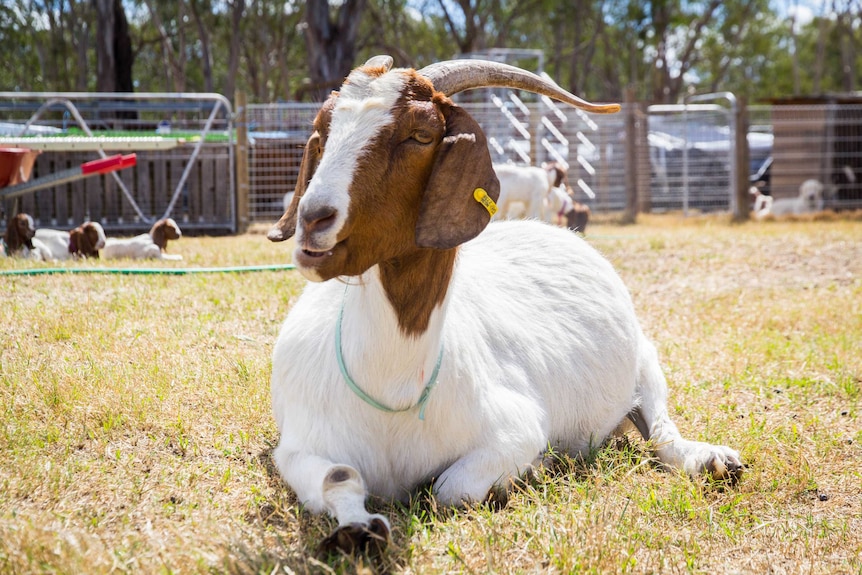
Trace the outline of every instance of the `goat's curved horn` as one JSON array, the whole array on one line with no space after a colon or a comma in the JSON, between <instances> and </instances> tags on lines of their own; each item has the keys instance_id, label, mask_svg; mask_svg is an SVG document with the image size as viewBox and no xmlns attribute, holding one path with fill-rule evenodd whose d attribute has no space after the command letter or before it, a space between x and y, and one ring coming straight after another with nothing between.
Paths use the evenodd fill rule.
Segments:
<instances>
[{"instance_id":1,"label":"goat's curved horn","mask_svg":"<svg viewBox=\"0 0 862 575\"><path fill-rule=\"evenodd\" d=\"M386 71L390 70L393 64L393 58L388 55L378 55L369 59L365 62L364 67L383 67Z\"/></svg>"},{"instance_id":2,"label":"goat's curved horn","mask_svg":"<svg viewBox=\"0 0 862 575\"><path fill-rule=\"evenodd\" d=\"M570 93L554 83L528 71L509 65L492 61L463 59L446 61L432 64L418 70L418 74L430 80L436 90L450 96L465 90L486 87L502 87L520 89L540 94L562 101L589 112L598 113L614 113L620 110L619 104L593 104Z\"/></svg>"}]
</instances>

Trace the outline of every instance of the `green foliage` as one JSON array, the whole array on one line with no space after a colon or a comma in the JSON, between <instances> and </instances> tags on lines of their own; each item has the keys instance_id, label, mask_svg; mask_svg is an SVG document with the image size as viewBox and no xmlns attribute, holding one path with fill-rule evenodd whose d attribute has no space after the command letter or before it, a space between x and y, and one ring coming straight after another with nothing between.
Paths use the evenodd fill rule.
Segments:
<instances>
[{"instance_id":1,"label":"green foliage","mask_svg":"<svg viewBox=\"0 0 862 575\"><path fill-rule=\"evenodd\" d=\"M632 0L462 0L366 0L356 47L356 64L380 52L393 55L397 65L417 67L464 52L500 48L543 50L545 68L561 85L596 100L620 100L627 85L636 85L638 99L677 102L685 93L729 90L750 100L858 89L854 71L862 68L862 32L851 12L830 14L795 24L795 32L783 6L768 0L742 0L695 2L676 0L643 3ZM121 3L129 23L134 60L132 75L136 91L215 91L233 98L232 89L243 89L254 103L308 98L309 54L305 39L304 0L258 0L129 0ZM5 66L0 67L0 90L41 91L95 90L97 15L92 0L13 0L0 4L0 48ZM240 9L242 17L234 24L234 13ZM233 73L232 53L238 62Z\"/></svg>"}]
</instances>

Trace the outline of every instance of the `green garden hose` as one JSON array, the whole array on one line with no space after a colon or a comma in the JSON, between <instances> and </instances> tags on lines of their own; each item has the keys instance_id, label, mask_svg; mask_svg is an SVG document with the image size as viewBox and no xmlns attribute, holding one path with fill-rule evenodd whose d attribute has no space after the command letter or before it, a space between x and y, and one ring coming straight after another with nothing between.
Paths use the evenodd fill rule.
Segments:
<instances>
[{"instance_id":1,"label":"green garden hose","mask_svg":"<svg viewBox=\"0 0 862 575\"><path fill-rule=\"evenodd\" d=\"M85 267L38 268L26 269L0 270L0 275L29 275L62 274L66 273L75 274L116 274L139 275L181 275L203 273L236 273L266 271L294 270L296 265L290 264L280 265L246 266L213 267L205 268L119 268Z\"/></svg>"}]
</instances>

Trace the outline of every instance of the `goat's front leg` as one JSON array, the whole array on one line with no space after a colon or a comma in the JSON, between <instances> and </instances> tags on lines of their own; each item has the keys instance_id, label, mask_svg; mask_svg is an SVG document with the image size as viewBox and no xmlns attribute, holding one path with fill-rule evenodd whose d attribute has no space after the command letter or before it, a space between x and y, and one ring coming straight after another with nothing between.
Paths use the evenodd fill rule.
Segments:
<instances>
[{"instance_id":1,"label":"goat's front leg","mask_svg":"<svg viewBox=\"0 0 862 575\"><path fill-rule=\"evenodd\" d=\"M274 459L282 478L293 488L301 502L313 513L327 512L336 518L338 526L334 532L321 542L320 551L327 553L341 551L350 554L360 551L380 552L389 543L390 525L386 518L378 514L370 514L365 507L367 492L365 484L359 472L349 465L336 464L318 456L285 448L281 444L275 450Z\"/></svg>"}]
</instances>

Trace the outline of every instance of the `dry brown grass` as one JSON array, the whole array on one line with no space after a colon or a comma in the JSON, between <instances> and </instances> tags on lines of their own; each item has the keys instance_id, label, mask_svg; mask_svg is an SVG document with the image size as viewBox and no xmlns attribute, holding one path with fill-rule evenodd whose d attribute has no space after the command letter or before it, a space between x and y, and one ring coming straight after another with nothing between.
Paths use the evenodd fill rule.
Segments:
<instances>
[{"instance_id":1,"label":"dry brown grass","mask_svg":"<svg viewBox=\"0 0 862 575\"><path fill-rule=\"evenodd\" d=\"M585 462L563 459L559 469L543 471L498 511L483 507L456 511L438 508L426 495L407 508L376 501L374 506L393 517L393 549L372 567L397 572L531 572L862 573L862 500L860 402L862 374L862 223L851 218L814 221L775 221L734 225L719 217L652 216L624 228L601 220L590 227L588 239L612 260L631 289L643 323L661 352L672 392L671 407L684 435L737 446L750 466L740 486L723 491L655 468L640 440L615 442ZM294 272L178 276L68 275L0 278L0 573L351 572L364 565L364 560L314 557L314 548L333 526L330 519L305 515L273 471L269 452L277 439L268 404L270 353L278 328L304 281ZM185 267L284 263L286 246L270 244L258 233L238 237L184 238L171 249L185 256ZM0 270L35 265L0 259Z\"/></svg>"}]
</instances>

